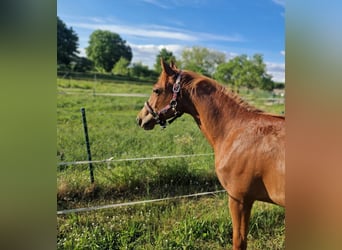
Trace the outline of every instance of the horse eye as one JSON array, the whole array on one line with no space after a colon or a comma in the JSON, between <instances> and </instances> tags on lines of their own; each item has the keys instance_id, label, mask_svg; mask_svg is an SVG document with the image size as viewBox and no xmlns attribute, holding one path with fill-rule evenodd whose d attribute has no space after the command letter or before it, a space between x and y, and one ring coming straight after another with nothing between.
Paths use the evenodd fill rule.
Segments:
<instances>
[{"instance_id":1,"label":"horse eye","mask_svg":"<svg viewBox=\"0 0 342 250\"><path fill-rule=\"evenodd\" d=\"M157 94L158 95L162 93L162 90L160 89L153 89L153 92Z\"/></svg>"}]
</instances>

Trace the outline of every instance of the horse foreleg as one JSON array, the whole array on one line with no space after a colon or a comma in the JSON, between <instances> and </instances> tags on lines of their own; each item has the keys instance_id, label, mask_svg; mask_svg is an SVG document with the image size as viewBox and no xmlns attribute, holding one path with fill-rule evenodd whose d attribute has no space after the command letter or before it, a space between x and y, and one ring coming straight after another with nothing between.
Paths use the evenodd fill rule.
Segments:
<instances>
[{"instance_id":1,"label":"horse foreleg","mask_svg":"<svg viewBox=\"0 0 342 250\"><path fill-rule=\"evenodd\" d=\"M243 250L247 249L247 237L250 215L253 202L245 203L246 202L241 202L230 197L229 200L229 206L232 220L233 230L233 250Z\"/></svg>"}]
</instances>

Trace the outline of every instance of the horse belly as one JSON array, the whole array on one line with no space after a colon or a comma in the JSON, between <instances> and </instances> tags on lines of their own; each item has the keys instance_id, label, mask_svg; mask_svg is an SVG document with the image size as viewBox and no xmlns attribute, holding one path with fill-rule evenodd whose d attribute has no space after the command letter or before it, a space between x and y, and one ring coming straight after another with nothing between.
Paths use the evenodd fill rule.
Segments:
<instances>
[{"instance_id":1,"label":"horse belly","mask_svg":"<svg viewBox=\"0 0 342 250\"><path fill-rule=\"evenodd\" d=\"M255 153L255 157L257 160L256 164L257 164L256 168L260 174L263 184L269 197L272 202L285 207L285 147L284 140L283 136L275 134L269 134L259 138L256 148Z\"/></svg>"},{"instance_id":2,"label":"horse belly","mask_svg":"<svg viewBox=\"0 0 342 250\"><path fill-rule=\"evenodd\" d=\"M275 163L274 163L273 167L269 167L269 168L265 173L263 177L263 181L270 198L273 202L279 205L284 206L285 206L285 163L283 162L277 162Z\"/></svg>"}]
</instances>

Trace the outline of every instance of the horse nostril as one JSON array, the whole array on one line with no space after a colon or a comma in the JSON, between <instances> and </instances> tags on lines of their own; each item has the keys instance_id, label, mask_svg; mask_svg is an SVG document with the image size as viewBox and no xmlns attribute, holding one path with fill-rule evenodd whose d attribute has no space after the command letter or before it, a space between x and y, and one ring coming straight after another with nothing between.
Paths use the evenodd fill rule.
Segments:
<instances>
[{"instance_id":1,"label":"horse nostril","mask_svg":"<svg viewBox=\"0 0 342 250\"><path fill-rule=\"evenodd\" d=\"M139 125L140 126L142 122L142 121L143 120L138 117L136 117L136 121L137 125Z\"/></svg>"}]
</instances>

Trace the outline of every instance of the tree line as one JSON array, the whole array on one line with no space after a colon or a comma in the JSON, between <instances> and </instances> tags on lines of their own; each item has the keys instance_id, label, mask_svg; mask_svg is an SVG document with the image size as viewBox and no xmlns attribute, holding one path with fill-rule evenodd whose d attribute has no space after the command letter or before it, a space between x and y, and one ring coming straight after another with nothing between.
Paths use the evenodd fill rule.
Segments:
<instances>
[{"instance_id":1,"label":"tree line","mask_svg":"<svg viewBox=\"0 0 342 250\"><path fill-rule=\"evenodd\" d=\"M271 90L279 85L272 80L272 76L266 72L266 65L261 54L255 54L251 58L246 55L239 55L227 61L224 53L197 46L187 48L182 51L181 58L177 59L172 52L164 48L159 51L153 69L149 69L148 66L142 64L141 62L131 63L133 55L131 48L117 33L103 30L96 30L90 35L88 47L86 47L86 57L78 57L78 37L72 27L68 28L64 22L57 16L57 64L58 70L63 71L87 72L94 71L125 76L140 77L157 77L161 71L160 64L160 57L169 62L174 61L181 68L194 71L213 78L222 83L229 85L234 88L246 87L250 89L257 88L267 90Z\"/></svg>"}]
</instances>

